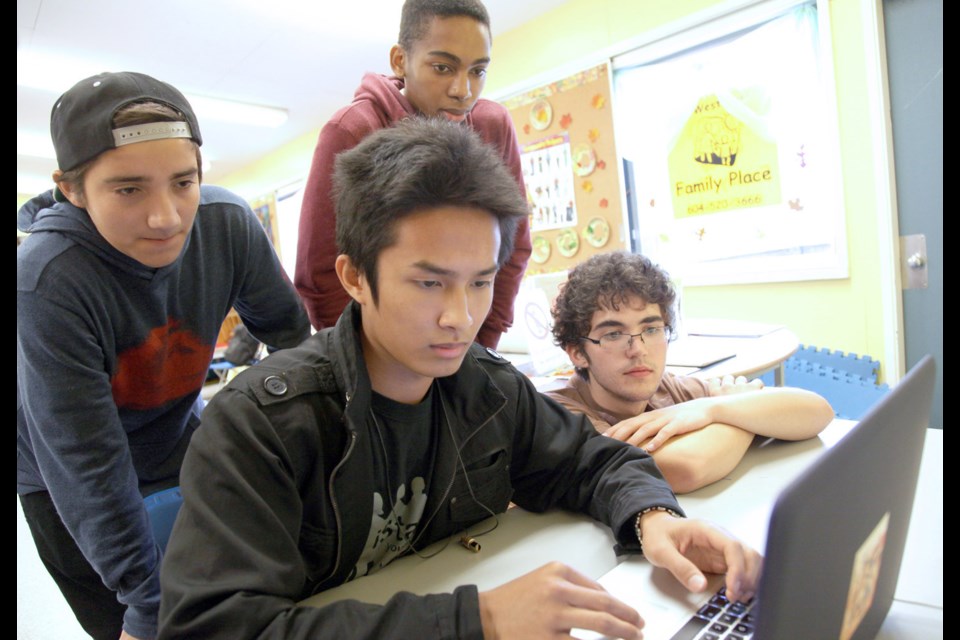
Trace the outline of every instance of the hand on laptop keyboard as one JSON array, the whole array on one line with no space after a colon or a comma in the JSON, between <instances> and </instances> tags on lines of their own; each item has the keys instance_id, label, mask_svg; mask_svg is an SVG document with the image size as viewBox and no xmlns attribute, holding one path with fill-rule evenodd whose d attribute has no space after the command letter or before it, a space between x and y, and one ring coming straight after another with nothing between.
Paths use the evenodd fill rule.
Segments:
<instances>
[{"instance_id":1,"label":"hand on laptop keyboard","mask_svg":"<svg viewBox=\"0 0 960 640\"><path fill-rule=\"evenodd\" d=\"M652 511L643 515L641 520L643 555L654 565L666 568L685 586L695 593L707 588L703 571L726 575L725 581L728 597L732 600L748 600L754 596L763 558L757 552L721 529L702 521L677 518L664 511Z\"/></svg>"}]
</instances>

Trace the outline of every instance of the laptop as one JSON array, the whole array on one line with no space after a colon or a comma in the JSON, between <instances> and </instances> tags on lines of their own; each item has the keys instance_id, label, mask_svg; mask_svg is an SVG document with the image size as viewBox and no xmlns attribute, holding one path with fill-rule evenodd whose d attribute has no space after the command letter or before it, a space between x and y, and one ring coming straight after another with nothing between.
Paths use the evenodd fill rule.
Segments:
<instances>
[{"instance_id":1,"label":"laptop","mask_svg":"<svg viewBox=\"0 0 960 640\"><path fill-rule=\"evenodd\" d=\"M598 580L609 592L638 609L645 620L644 637L648 640L752 637L756 640L803 638L838 638L842 640L875 638L892 604L903 557L934 388L935 364L928 355L845 436L788 485L775 502L768 525L764 565L755 603L745 627L739 622L696 631L690 621L698 611L712 613L724 604L713 593L689 594L663 569L652 570L641 557L630 558ZM713 591L722 586L722 576L709 580ZM596 634L576 630L578 638L598 638Z\"/></svg>"}]
</instances>

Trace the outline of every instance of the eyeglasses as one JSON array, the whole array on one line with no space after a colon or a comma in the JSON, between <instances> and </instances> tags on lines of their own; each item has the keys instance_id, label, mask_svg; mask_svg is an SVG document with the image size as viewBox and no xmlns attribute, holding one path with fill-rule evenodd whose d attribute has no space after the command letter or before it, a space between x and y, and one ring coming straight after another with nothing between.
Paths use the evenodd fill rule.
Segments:
<instances>
[{"instance_id":1,"label":"eyeglasses","mask_svg":"<svg viewBox=\"0 0 960 640\"><path fill-rule=\"evenodd\" d=\"M667 342L671 334L671 328L667 326L650 326L635 334L631 334L619 331L614 331L601 335L599 339L595 339L585 336L580 339L589 341L608 351L628 350L633 344L633 340L638 337L646 346L658 346Z\"/></svg>"}]
</instances>

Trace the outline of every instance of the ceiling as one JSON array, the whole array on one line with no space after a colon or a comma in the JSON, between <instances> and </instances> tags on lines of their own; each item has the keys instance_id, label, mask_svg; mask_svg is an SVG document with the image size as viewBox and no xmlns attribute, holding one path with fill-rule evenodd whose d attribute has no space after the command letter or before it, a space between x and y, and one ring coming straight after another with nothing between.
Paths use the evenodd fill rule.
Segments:
<instances>
[{"instance_id":1,"label":"ceiling","mask_svg":"<svg viewBox=\"0 0 960 640\"><path fill-rule=\"evenodd\" d=\"M171 83L185 93L283 108L289 113L286 123L274 129L218 122L210 116L200 116L207 181L212 182L256 160L260 156L323 124L335 110L349 101L364 71L388 72L388 50L396 40L401 0L354 0L334 3L322 0L168 0L156 3L134 0L17 0L18 88L18 193L34 193L47 188L56 162L35 151L20 155L21 140L49 142L49 112L56 98L74 82L104 70L138 70ZM492 19L494 35L512 29L561 4L567 0L485 0ZM40 73L28 69L23 62L54 59L54 69Z\"/></svg>"}]
</instances>

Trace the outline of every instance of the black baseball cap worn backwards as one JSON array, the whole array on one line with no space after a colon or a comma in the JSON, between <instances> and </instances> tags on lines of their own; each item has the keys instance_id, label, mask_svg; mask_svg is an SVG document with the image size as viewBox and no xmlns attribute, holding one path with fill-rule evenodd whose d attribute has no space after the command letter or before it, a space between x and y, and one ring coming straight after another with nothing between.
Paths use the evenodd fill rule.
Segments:
<instances>
[{"instance_id":1,"label":"black baseball cap worn backwards","mask_svg":"<svg viewBox=\"0 0 960 640\"><path fill-rule=\"evenodd\" d=\"M202 140L197 120L189 103L182 93L173 86L141 73L131 72L105 72L80 81L58 99L51 112L51 134L60 171L69 171L107 151L131 143L170 138L188 138L201 146ZM156 102L166 105L182 115L182 122L155 122L114 129L112 120L119 109L136 102Z\"/></svg>"}]
</instances>

